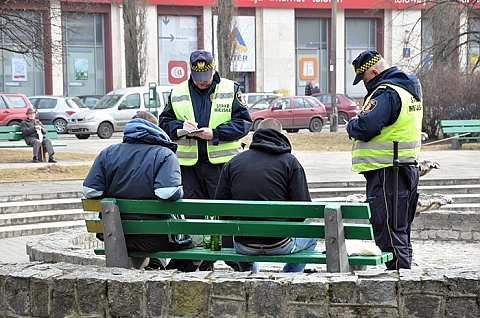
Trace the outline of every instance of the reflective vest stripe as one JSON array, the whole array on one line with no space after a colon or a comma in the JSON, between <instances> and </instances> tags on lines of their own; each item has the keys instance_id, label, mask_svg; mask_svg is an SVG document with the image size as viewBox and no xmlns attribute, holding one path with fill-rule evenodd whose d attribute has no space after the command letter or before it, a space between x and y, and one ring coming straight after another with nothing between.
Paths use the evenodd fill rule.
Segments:
<instances>
[{"instance_id":1,"label":"reflective vest stripe","mask_svg":"<svg viewBox=\"0 0 480 318\"><path fill-rule=\"evenodd\" d=\"M235 96L234 91L234 82L226 79L221 79L221 83L217 84L213 96L210 114L209 128L215 128L222 124L229 122L231 119L233 101ZM190 97L188 81L186 81L176 86L172 91L172 106L176 115L178 120L184 120L185 118L194 119L193 106ZM207 152L209 157L209 161L214 164L225 163L242 150L240 140L234 141L220 141L216 146L210 141L207 142ZM194 165L198 160L198 147L197 140L185 136L177 140L178 148L176 154L179 160L180 165L187 166Z\"/></svg>"},{"instance_id":2,"label":"reflective vest stripe","mask_svg":"<svg viewBox=\"0 0 480 318\"><path fill-rule=\"evenodd\" d=\"M402 104L400 113L395 123L389 126L383 127L380 135L374 137L368 142L364 142L360 140L356 140L352 148L352 171L363 172L393 166L393 141L399 141L399 147L398 155L400 160L409 161L418 160L421 146L421 126L423 114L423 107L421 101L417 101L409 92L402 88L391 84L385 84L376 88L386 88L387 86L395 90L400 97ZM371 97L376 92L373 92L365 101L362 111L369 104Z\"/></svg>"},{"instance_id":3,"label":"reflective vest stripe","mask_svg":"<svg viewBox=\"0 0 480 318\"><path fill-rule=\"evenodd\" d=\"M362 149L369 149L388 150L392 150L393 153L393 143L391 142L363 142L361 143L355 143L353 147L353 150ZM399 142L398 147L399 151L401 149L409 149L416 148L421 146L421 141L412 141L410 142Z\"/></svg>"}]
</instances>

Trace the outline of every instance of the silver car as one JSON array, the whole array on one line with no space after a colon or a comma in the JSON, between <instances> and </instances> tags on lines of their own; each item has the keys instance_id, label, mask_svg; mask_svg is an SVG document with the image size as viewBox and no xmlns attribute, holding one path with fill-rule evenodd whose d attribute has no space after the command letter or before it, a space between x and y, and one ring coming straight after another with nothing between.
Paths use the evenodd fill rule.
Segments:
<instances>
[{"instance_id":1,"label":"silver car","mask_svg":"<svg viewBox=\"0 0 480 318\"><path fill-rule=\"evenodd\" d=\"M72 115L78 112L89 110L89 108L82 103L78 97L53 96L49 95L43 95L39 96L32 96L28 98L37 111L37 117L44 125L53 124L59 134L67 133L67 123Z\"/></svg>"}]
</instances>

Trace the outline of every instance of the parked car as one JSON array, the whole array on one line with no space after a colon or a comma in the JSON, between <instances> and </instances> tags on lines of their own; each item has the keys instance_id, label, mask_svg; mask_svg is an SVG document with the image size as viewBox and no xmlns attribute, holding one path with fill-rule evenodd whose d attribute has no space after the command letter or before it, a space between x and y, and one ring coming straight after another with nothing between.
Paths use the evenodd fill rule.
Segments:
<instances>
[{"instance_id":1,"label":"parked car","mask_svg":"<svg viewBox=\"0 0 480 318\"><path fill-rule=\"evenodd\" d=\"M93 134L97 134L100 139L108 139L112 136L113 132L122 132L127 122L139 111L145 110L156 111L159 115L165 105L163 98L162 89L158 86L156 91L157 97L154 101L150 101L150 90L148 86L143 87L133 87L118 89L110 92L106 95L90 110L72 116L67 128L69 133L73 133L79 139L87 139Z\"/></svg>"},{"instance_id":2,"label":"parked car","mask_svg":"<svg viewBox=\"0 0 480 318\"><path fill-rule=\"evenodd\" d=\"M98 102L104 95L79 95L75 97L78 97L82 102L82 103L90 109L95 106Z\"/></svg>"},{"instance_id":3,"label":"parked car","mask_svg":"<svg viewBox=\"0 0 480 318\"><path fill-rule=\"evenodd\" d=\"M53 124L59 134L67 133L67 123L72 115L81 112L89 110L77 97L53 96L49 95L40 95L38 96L32 96L28 98L36 110L37 112L37 117L44 125Z\"/></svg>"},{"instance_id":4,"label":"parked car","mask_svg":"<svg viewBox=\"0 0 480 318\"><path fill-rule=\"evenodd\" d=\"M251 117L253 122L252 129L257 130L259 123L266 118L275 118L281 122L284 130L288 132L297 132L301 129L308 129L312 132L320 132L327 119L325 112L325 106L315 98L308 96L282 96L280 97L270 97L262 99L253 104L250 110Z\"/></svg>"},{"instance_id":5,"label":"parked car","mask_svg":"<svg viewBox=\"0 0 480 318\"><path fill-rule=\"evenodd\" d=\"M26 113L27 109L33 107L29 100L24 94L16 93L0 93L0 126L4 126L6 125L10 126L19 125L23 120L27 118Z\"/></svg>"},{"instance_id":6,"label":"parked car","mask_svg":"<svg viewBox=\"0 0 480 318\"><path fill-rule=\"evenodd\" d=\"M257 101L264 98L271 97L283 96L282 94L276 93L270 92L272 93L266 92L254 92L252 93L244 93L243 95L247 104L247 107L250 107Z\"/></svg>"},{"instance_id":7,"label":"parked car","mask_svg":"<svg viewBox=\"0 0 480 318\"><path fill-rule=\"evenodd\" d=\"M338 116L338 124L343 124L349 121L349 119L355 116L359 113L360 109L358 102L357 102L346 94L336 94L337 98L336 99L337 110ZM317 93L310 95L316 98L325 105L327 118L330 118L331 108L331 93Z\"/></svg>"}]
</instances>

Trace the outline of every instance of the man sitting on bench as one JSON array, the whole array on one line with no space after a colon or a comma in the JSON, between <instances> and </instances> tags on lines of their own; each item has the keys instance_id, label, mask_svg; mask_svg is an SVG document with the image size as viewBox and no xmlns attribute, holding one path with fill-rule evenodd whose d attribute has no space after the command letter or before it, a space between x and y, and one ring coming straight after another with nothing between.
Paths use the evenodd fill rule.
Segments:
<instances>
[{"instance_id":1,"label":"man sitting on bench","mask_svg":"<svg viewBox=\"0 0 480 318\"><path fill-rule=\"evenodd\" d=\"M158 119L152 114L145 111L140 111L125 125L123 143L109 146L100 152L83 183L83 193L86 198L98 198L109 197L131 199L159 199L163 201L174 201L183 197L183 192L179 162L175 154L177 146L173 143L162 129L158 127ZM186 235L137 234L139 235L125 235L127 251L154 252L186 249L194 247L191 237ZM176 260L172 259L165 269L175 269L186 272L195 272L202 261L184 260ZM170 217L160 214L121 214L122 219L138 220L145 219L161 219ZM165 265L163 260L157 259L150 259L150 263L146 266L152 269L164 269Z\"/></svg>"},{"instance_id":2,"label":"man sitting on bench","mask_svg":"<svg viewBox=\"0 0 480 318\"><path fill-rule=\"evenodd\" d=\"M35 119L36 111L29 107L26 113L27 118L21 122L21 129L25 142L33 147L33 162L38 163L39 161L39 156L42 156L41 151L42 151L41 146L45 147L49 155L49 159L48 162L53 163L57 162L54 156L54 150L50 139L42 136L48 132L43 126L40 120Z\"/></svg>"},{"instance_id":3,"label":"man sitting on bench","mask_svg":"<svg viewBox=\"0 0 480 318\"><path fill-rule=\"evenodd\" d=\"M291 153L291 145L287 137L282 134L282 125L277 119L269 118L262 121L253 136L249 150L239 154L224 165L214 199L227 200L291 201L311 201L307 182L304 170L300 163ZM236 235L233 242L236 253L251 255L273 255L290 254L305 250L314 250L317 243L317 238L242 237ZM302 272L306 264L287 263L281 272ZM254 273L258 273L258 264L254 263L250 270ZM303 222L304 218L288 219L293 222Z\"/></svg>"}]
</instances>

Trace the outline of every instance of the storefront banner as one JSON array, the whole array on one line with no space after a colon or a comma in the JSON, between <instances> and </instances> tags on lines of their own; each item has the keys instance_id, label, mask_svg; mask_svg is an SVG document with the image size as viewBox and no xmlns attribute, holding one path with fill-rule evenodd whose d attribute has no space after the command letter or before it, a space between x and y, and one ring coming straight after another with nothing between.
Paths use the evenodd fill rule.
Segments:
<instances>
[{"instance_id":1,"label":"storefront banner","mask_svg":"<svg viewBox=\"0 0 480 318\"><path fill-rule=\"evenodd\" d=\"M432 0L337 0L337 7L347 9L421 9L428 4L432 2ZM331 9L331 0L236 0L236 7L253 7L264 8L268 7L277 8L296 8L300 9L304 8L309 9L315 8L322 9ZM211 6L216 5L217 1L213 0L153 0L149 2L153 4L166 5L195 6ZM467 2L472 3L472 0L462 0L460 1ZM478 3L480 0L473 0Z\"/></svg>"}]
</instances>

